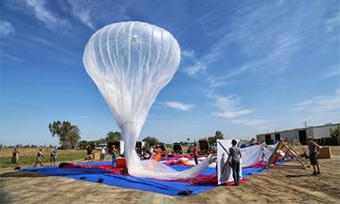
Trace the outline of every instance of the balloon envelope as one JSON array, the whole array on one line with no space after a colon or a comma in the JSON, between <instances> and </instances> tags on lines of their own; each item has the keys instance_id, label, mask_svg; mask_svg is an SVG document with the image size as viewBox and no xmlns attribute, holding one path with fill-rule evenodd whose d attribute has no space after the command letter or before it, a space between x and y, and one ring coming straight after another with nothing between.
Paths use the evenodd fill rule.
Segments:
<instances>
[{"instance_id":1,"label":"balloon envelope","mask_svg":"<svg viewBox=\"0 0 340 204\"><path fill-rule=\"evenodd\" d=\"M109 105L119 125L129 122L136 123L144 123L147 116L148 112L158 93L171 79L177 70L180 60L180 49L176 40L170 33L163 29L146 23L138 22L123 22L112 24L104 27L92 35L84 50L83 62L88 73L93 79Z\"/></svg>"},{"instance_id":2,"label":"balloon envelope","mask_svg":"<svg viewBox=\"0 0 340 204\"><path fill-rule=\"evenodd\" d=\"M85 48L83 60L86 70L97 86L110 108L122 132L124 143L124 153L130 174L137 176L156 177L154 171L163 171L161 178L166 179L172 179L171 175L175 173L171 168L152 162L154 161L141 162L135 150L135 144L152 104L159 92L173 77L179 65L180 59L180 48L175 38L167 31L156 26L141 22L121 22L108 25L102 28L92 35Z\"/></svg>"}]
</instances>

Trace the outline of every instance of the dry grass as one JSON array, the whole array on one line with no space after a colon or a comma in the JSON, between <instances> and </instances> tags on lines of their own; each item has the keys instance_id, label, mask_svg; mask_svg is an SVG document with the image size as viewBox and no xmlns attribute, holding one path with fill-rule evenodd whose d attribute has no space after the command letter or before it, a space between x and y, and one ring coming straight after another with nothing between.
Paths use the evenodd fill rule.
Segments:
<instances>
[{"instance_id":1,"label":"dry grass","mask_svg":"<svg viewBox=\"0 0 340 204\"><path fill-rule=\"evenodd\" d=\"M146 203L150 204L157 203L170 204L179 203L271 203L306 203L310 204L317 203L340 203L340 146L332 147L332 159L320 159L321 171L322 173L320 177L310 176L312 169L305 169L298 168L298 162L287 162L284 167L275 167L267 171L251 177L249 182L236 187L232 186L221 186L205 192L189 197L179 197L171 196L131 189L115 187L102 184L70 179L63 177L32 175L26 175L18 173L9 172L1 174L0 179L1 182L0 203L104 203Z\"/></svg>"},{"instance_id":2,"label":"dry grass","mask_svg":"<svg viewBox=\"0 0 340 204\"><path fill-rule=\"evenodd\" d=\"M12 153L13 149L11 148L2 148L0 151L0 168L13 168L16 166L20 165L21 167L30 166L34 165L34 164L36 160L36 155L39 148L27 148L17 149L19 152L19 163L17 164L12 164L11 161ZM86 150L58 150L58 154L57 159L58 162L67 161L83 160L86 156ZM43 161L45 164L49 164L50 158L51 149L47 148L46 149L42 149L42 152L44 156Z\"/></svg>"}]
</instances>

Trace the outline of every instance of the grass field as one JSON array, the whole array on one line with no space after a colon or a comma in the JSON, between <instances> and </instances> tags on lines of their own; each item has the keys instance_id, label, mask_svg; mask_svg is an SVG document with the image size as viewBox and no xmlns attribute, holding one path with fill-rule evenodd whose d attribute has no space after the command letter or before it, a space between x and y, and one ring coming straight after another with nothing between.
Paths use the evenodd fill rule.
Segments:
<instances>
[{"instance_id":1,"label":"grass field","mask_svg":"<svg viewBox=\"0 0 340 204\"><path fill-rule=\"evenodd\" d=\"M0 151L0 168L8 168L18 166L32 166L35 164L36 160L36 156L38 149L39 148L28 148L18 149L19 153L19 163L17 164L12 164L11 161L12 153L13 149L11 148L2 148ZM86 156L86 150L58 150L57 161L58 162L68 161L83 160ZM43 164L46 165L50 165L50 155L51 149L43 149Z\"/></svg>"}]
</instances>

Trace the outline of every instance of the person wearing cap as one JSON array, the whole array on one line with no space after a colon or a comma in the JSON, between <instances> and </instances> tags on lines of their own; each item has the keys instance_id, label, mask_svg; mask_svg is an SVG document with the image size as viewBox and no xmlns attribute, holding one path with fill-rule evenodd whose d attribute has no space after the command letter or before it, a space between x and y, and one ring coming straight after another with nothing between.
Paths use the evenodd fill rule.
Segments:
<instances>
[{"instance_id":1,"label":"person wearing cap","mask_svg":"<svg viewBox=\"0 0 340 204\"><path fill-rule=\"evenodd\" d=\"M310 160L311 164L313 167L313 174L311 174L316 176L316 175L320 174L320 168L318 162L318 156L319 150L321 147L312 140L314 139L310 136L308 137L307 137L309 153Z\"/></svg>"}]
</instances>

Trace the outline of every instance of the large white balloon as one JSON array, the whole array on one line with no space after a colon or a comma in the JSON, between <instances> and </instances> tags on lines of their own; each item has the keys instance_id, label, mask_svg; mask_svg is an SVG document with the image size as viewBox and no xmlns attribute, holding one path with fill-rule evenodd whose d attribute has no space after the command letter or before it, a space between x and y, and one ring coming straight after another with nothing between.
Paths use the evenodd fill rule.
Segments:
<instances>
[{"instance_id":1,"label":"large white balloon","mask_svg":"<svg viewBox=\"0 0 340 204\"><path fill-rule=\"evenodd\" d=\"M108 25L102 28L92 35L86 46L83 57L83 62L87 72L91 77L99 89L110 108L121 130L124 143L125 156L129 172L129 174L136 176L157 178L162 179L175 179L193 177L209 165L207 161L189 171L183 172L178 172L166 166L150 160L144 161L140 161L135 150L135 144L152 105L159 92L173 77L179 65L180 59L180 48L175 38L167 31L156 26L141 22L121 22Z\"/></svg>"}]
</instances>

